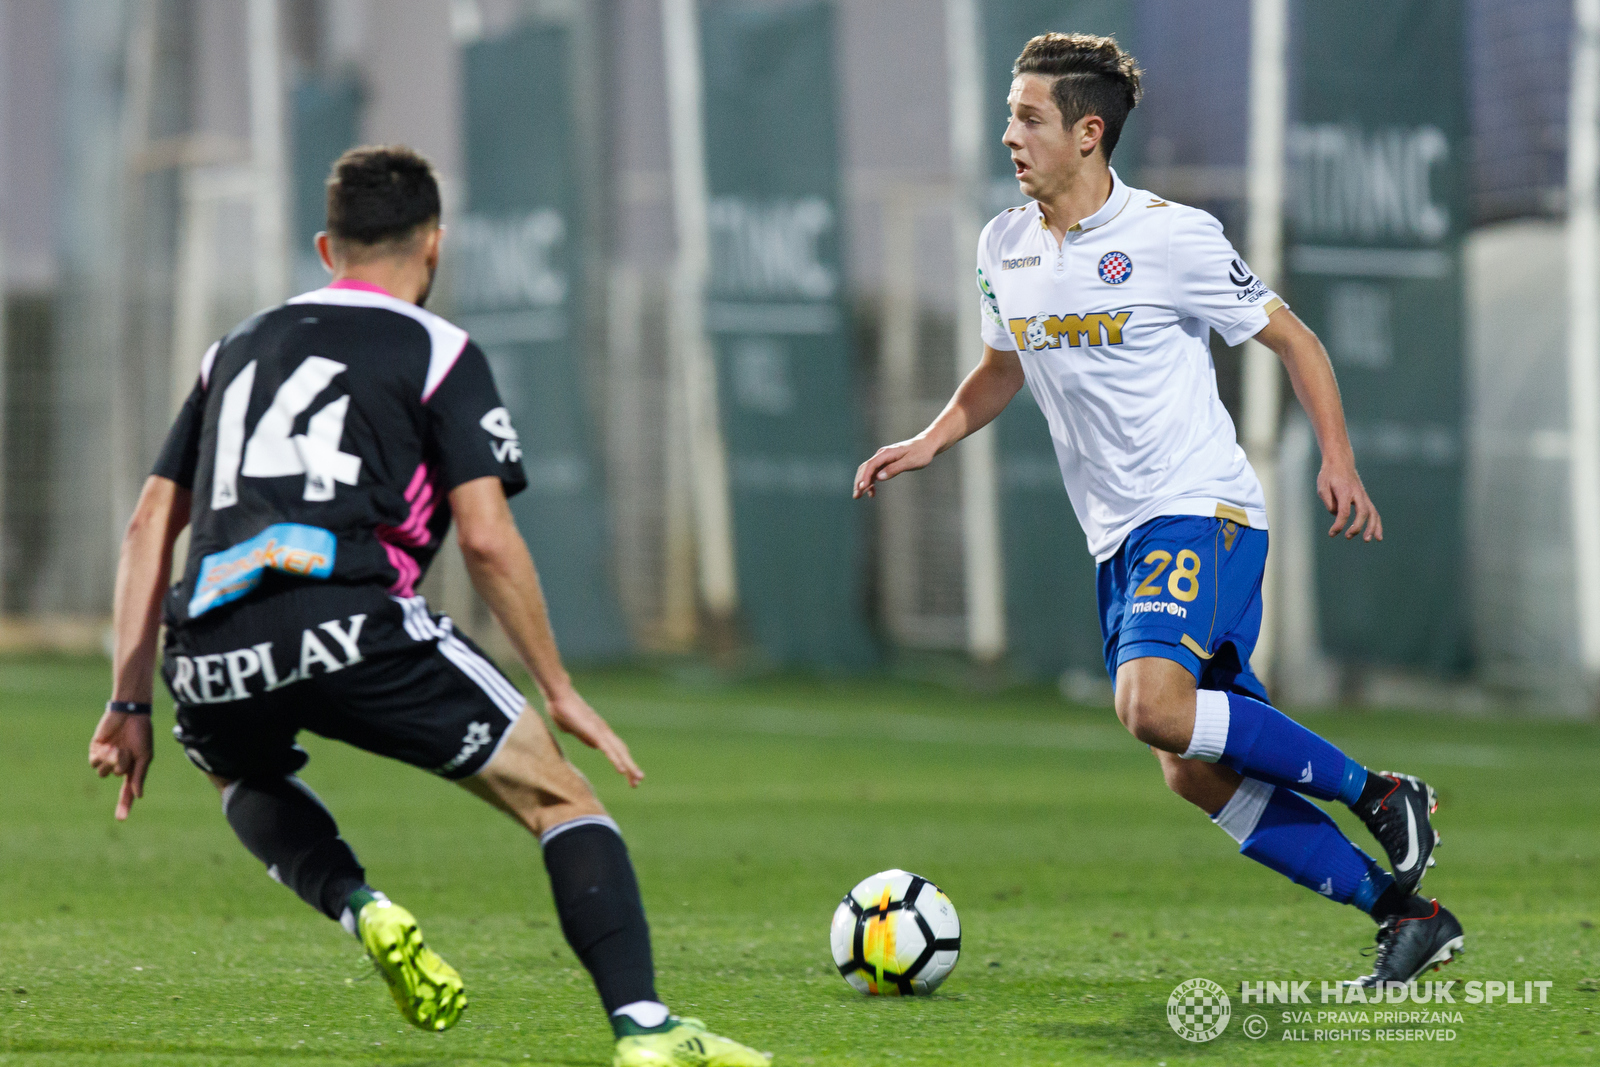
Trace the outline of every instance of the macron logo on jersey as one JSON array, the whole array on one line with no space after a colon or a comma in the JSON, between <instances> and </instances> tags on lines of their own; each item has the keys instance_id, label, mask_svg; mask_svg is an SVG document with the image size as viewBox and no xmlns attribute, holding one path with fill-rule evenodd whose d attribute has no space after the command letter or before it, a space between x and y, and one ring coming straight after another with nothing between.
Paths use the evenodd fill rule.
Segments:
<instances>
[{"instance_id":1,"label":"macron logo on jersey","mask_svg":"<svg viewBox=\"0 0 1600 1067\"><path fill-rule=\"evenodd\" d=\"M1113 345L1123 345L1123 329L1131 317L1131 310L1114 313L1093 313L1085 315L1039 315L1028 318L1012 318L1008 320L1008 328L1015 338L1019 350L1028 349L1037 350L1061 348L1063 336L1070 347Z\"/></svg>"},{"instance_id":2,"label":"macron logo on jersey","mask_svg":"<svg viewBox=\"0 0 1600 1067\"><path fill-rule=\"evenodd\" d=\"M517 432L511 422L508 410L503 406L490 410L480 421L480 426L499 440L492 443L491 447L497 461L502 463L519 461L521 457L520 441Z\"/></svg>"}]
</instances>

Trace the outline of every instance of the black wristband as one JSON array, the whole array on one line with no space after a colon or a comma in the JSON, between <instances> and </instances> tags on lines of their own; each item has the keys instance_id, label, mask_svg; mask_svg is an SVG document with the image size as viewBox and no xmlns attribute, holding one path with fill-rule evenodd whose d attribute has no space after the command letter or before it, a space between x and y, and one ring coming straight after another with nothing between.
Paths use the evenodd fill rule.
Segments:
<instances>
[{"instance_id":1,"label":"black wristband","mask_svg":"<svg viewBox=\"0 0 1600 1067\"><path fill-rule=\"evenodd\" d=\"M112 712L136 715L150 715L152 711L152 704L148 702L120 701L113 700L107 702L106 710Z\"/></svg>"}]
</instances>

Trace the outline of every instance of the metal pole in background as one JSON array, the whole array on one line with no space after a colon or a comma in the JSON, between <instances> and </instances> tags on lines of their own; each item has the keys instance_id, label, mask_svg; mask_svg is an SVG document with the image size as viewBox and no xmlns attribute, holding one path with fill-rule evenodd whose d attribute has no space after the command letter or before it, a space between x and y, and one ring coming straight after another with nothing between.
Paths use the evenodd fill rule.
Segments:
<instances>
[{"instance_id":1,"label":"metal pole in background","mask_svg":"<svg viewBox=\"0 0 1600 1067\"><path fill-rule=\"evenodd\" d=\"M5 522L9 466L7 462L6 431L7 385L10 369L7 357L8 318L7 314L9 281L6 264L4 214L0 212L0 619L5 615L4 589L9 532ZM6 21L8 10L6 5L0 4L0 183L6 180L6 160L5 149L8 142L9 98L6 92L8 81L6 49L7 35ZM4 193L0 191L0 201L4 200Z\"/></svg>"},{"instance_id":2,"label":"metal pole in background","mask_svg":"<svg viewBox=\"0 0 1600 1067\"><path fill-rule=\"evenodd\" d=\"M112 355L113 385L110 401L109 473L110 537L114 557L136 502L141 473L135 465L139 451L134 446L139 418L139 373L145 368L132 365L140 356L135 330L133 309L144 295L138 283L140 251L146 243L147 195L151 171L148 160L151 137L151 117L155 102L160 14L155 0L131 0L125 51L126 84L122 116L123 243L117 266L127 274L112 296L117 343Z\"/></svg>"},{"instance_id":3,"label":"metal pole in background","mask_svg":"<svg viewBox=\"0 0 1600 1067\"><path fill-rule=\"evenodd\" d=\"M716 369L705 325L704 302L710 263L707 178L704 141L699 23L696 0L663 0L662 7L674 211L678 248L669 306L669 364L678 387L667 403L682 409L692 497L701 600L713 621L730 625L738 605L727 453L720 426Z\"/></svg>"},{"instance_id":4,"label":"metal pole in background","mask_svg":"<svg viewBox=\"0 0 1600 1067\"><path fill-rule=\"evenodd\" d=\"M949 78L952 196L952 226L956 268L955 346L958 382L976 365L970 354L979 346L980 320L973 265L982 224L983 161L982 34L977 0L945 0ZM992 425L973 434L959 446L964 544L964 567L969 653L980 661L997 661L1006 648L1004 582L1000 528L996 428Z\"/></svg>"},{"instance_id":5,"label":"metal pole in background","mask_svg":"<svg viewBox=\"0 0 1600 1067\"><path fill-rule=\"evenodd\" d=\"M1288 16L1287 0L1251 0L1250 108L1247 159L1247 257L1254 274L1274 288L1282 281L1282 216L1288 92L1287 57ZM1244 352L1242 411L1244 448L1263 488L1270 524L1278 524L1277 464L1281 395L1280 363L1276 355L1258 342L1249 341ZM1275 554L1269 553L1263 581L1263 616L1260 634L1251 662L1255 670L1269 685L1279 658L1278 623L1279 568Z\"/></svg>"},{"instance_id":6,"label":"metal pole in background","mask_svg":"<svg viewBox=\"0 0 1600 1067\"><path fill-rule=\"evenodd\" d=\"M1595 303L1600 292L1600 165L1600 0L1575 0L1572 72L1568 113L1567 293L1568 403L1570 450L1569 477L1580 662L1589 684L1600 682L1600 307Z\"/></svg>"},{"instance_id":7,"label":"metal pole in background","mask_svg":"<svg viewBox=\"0 0 1600 1067\"><path fill-rule=\"evenodd\" d=\"M287 196L288 187L284 117L284 96L278 0L248 0L248 52L251 156L256 178L256 194L252 210L257 308L272 307L290 296L288 247Z\"/></svg>"}]
</instances>

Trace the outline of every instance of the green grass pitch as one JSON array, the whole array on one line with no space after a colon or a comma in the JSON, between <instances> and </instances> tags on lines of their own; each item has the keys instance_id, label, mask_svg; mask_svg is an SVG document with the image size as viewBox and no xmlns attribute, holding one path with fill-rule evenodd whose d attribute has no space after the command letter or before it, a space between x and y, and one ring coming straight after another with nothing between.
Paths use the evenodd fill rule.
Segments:
<instances>
[{"instance_id":1,"label":"green grass pitch","mask_svg":"<svg viewBox=\"0 0 1600 1067\"><path fill-rule=\"evenodd\" d=\"M574 753L622 825L641 876L665 1001L792 1064L1594 1064L1600 1044L1600 798L1596 724L1475 720L1401 713L1319 714L1306 721L1365 762L1424 774L1441 792L1439 865L1424 884L1460 915L1469 952L1434 978L1553 981L1546 1005L1464 1005L1449 1043L1285 1042L1282 1008L1240 1005L1240 981L1311 980L1311 987L1359 973L1371 923L1239 857L1226 837L1162 787L1155 761L1102 710L1069 707L1044 688L983 695L882 680L779 680L697 685L634 671L586 674L582 688L628 739L650 777L633 793L586 749ZM311 737L307 780L330 804L377 886L418 913L431 943L464 972L472 1005L457 1029L438 1036L407 1029L351 939L274 883L231 836L213 791L168 738L170 706L157 706L158 754L146 796L126 825L113 824L114 785L92 778L84 750L108 681L103 661L0 661L0 1064L607 1064L611 1046L590 982L560 938L535 842L460 789L428 775ZM963 959L937 997L907 1000L861 998L835 974L827 952L828 918L841 895L864 875L897 865L929 876L951 895L965 923ZM1167 994L1189 977L1212 978L1233 995L1233 1022L1217 1041L1190 1045L1166 1025ZM1244 1015L1259 1012L1270 1025L1260 1041L1242 1034Z\"/></svg>"}]
</instances>

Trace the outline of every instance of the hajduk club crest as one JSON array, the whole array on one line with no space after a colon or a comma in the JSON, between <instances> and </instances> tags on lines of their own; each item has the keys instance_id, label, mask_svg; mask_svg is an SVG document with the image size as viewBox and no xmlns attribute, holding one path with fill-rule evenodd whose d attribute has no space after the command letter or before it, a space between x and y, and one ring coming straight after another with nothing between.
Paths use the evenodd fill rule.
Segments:
<instances>
[{"instance_id":1,"label":"hajduk club crest","mask_svg":"<svg viewBox=\"0 0 1600 1067\"><path fill-rule=\"evenodd\" d=\"M1115 285L1123 284L1131 275L1133 266L1130 256L1120 251L1113 251L1105 254L1100 260L1098 266L1098 272L1101 279L1108 284Z\"/></svg>"}]
</instances>

